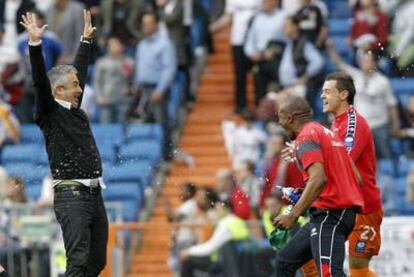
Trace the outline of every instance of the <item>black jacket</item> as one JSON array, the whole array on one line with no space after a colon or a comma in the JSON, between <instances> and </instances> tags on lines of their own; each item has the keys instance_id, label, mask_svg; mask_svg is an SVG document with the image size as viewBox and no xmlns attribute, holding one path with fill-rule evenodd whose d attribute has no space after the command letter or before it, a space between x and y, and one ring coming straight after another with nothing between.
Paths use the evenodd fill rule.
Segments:
<instances>
[{"instance_id":1,"label":"black jacket","mask_svg":"<svg viewBox=\"0 0 414 277\"><path fill-rule=\"evenodd\" d=\"M65 180L70 179L88 179L97 178L102 176L102 169L100 156L92 133L88 117L84 111L79 108L74 108L68 109L56 102L52 94L51 86L46 74L41 46L29 46L30 58L35 89L35 101L36 105L35 116L35 122L41 129L43 133L53 178ZM82 90L84 89L87 72L88 59L90 44L81 42L74 62L74 66L78 72L78 77ZM81 105L82 99L82 94L79 98L79 106Z\"/></svg>"}]
</instances>

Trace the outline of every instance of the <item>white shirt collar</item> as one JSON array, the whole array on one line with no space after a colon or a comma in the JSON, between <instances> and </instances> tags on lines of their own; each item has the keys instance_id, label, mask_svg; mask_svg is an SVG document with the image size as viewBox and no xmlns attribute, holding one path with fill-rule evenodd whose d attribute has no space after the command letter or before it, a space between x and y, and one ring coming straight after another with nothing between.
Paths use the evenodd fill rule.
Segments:
<instances>
[{"instance_id":1,"label":"white shirt collar","mask_svg":"<svg viewBox=\"0 0 414 277\"><path fill-rule=\"evenodd\" d=\"M65 108L70 110L71 108L71 103L63 100L57 99L55 97L55 101L59 104Z\"/></svg>"}]
</instances>

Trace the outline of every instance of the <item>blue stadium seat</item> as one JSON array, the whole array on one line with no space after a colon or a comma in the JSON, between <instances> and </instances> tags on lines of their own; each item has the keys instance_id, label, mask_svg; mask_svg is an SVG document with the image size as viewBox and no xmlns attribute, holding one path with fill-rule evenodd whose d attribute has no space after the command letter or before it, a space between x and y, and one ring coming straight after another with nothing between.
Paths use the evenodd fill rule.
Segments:
<instances>
[{"instance_id":1,"label":"blue stadium seat","mask_svg":"<svg viewBox=\"0 0 414 277\"><path fill-rule=\"evenodd\" d=\"M8 145L3 148L2 153L2 162L3 164L19 162L32 163L37 163L40 154L41 148L39 144L23 144L19 145Z\"/></svg>"},{"instance_id":2,"label":"blue stadium seat","mask_svg":"<svg viewBox=\"0 0 414 277\"><path fill-rule=\"evenodd\" d=\"M394 91L404 106L408 103L408 99L410 95L414 94L414 85L413 87L414 82L414 78L403 78L405 79L397 78L392 78L391 80L391 84Z\"/></svg>"},{"instance_id":3,"label":"blue stadium seat","mask_svg":"<svg viewBox=\"0 0 414 277\"><path fill-rule=\"evenodd\" d=\"M115 146L111 143L107 141L103 142L101 142L101 143L97 145L101 158L102 162L105 162L114 163L116 159L116 151Z\"/></svg>"},{"instance_id":4,"label":"blue stadium seat","mask_svg":"<svg viewBox=\"0 0 414 277\"><path fill-rule=\"evenodd\" d=\"M348 18L352 16L352 12L349 6L348 5L347 1L329 0L331 1L326 1L326 3L328 7L329 12L329 16L332 18Z\"/></svg>"},{"instance_id":5,"label":"blue stadium seat","mask_svg":"<svg viewBox=\"0 0 414 277\"><path fill-rule=\"evenodd\" d=\"M329 19L328 23L329 29L329 34L335 36L347 36L350 30L350 19L346 18L331 18L333 19Z\"/></svg>"},{"instance_id":6,"label":"blue stadium seat","mask_svg":"<svg viewBox=\"0 0 414 277\"><path fill-rule=\"evenodd\" d=\"M142 194L140 187L137 183L118 183L118 185L107 185L107 187L103 192L103 194L105 201L117 201L130 200L134 200L140 203L143 197Z\"/></svg>"},{"instance_id":7,"label":"blue stadium seat","mask_svg":"<svg viewBox=\"0 0 414 277\"><path fill-rule=\"evenodd\" d=\"M378 170L382 173L388 175L394 176L395 174L394 166L394 162L390 159L382 159L378 161Z\"/></svg>"},{"instance_id":8,"label":"blue stadium seat","mask_svg":"<svg viewBox=\"0 0 414 277\"><path fill-rule=\"evenodd\" d=\"M31 187L37 185L41 185L44 178L45 177L50 174L50 170L48 166L40 166L29 163L9 163L4 166L9 175L14 175L22 178L24 182L27 187Z\"/></svg>"},{"instance_id":9,"label":"blue stadium seat","mask_svg":"<svg viewBox=\"0 0 414 277\"><path fill-rule=\"evenodd\" d=\"M20 141L22 144L33 143L38 144L43 143L44 139L43 140L43 135L40 129L37 125L33 124L25 124L21 126L21 130Z\"/></svg>"},{"instance_id":10,"label":"blue stadium seat","mask_svg":"<svg viewBox=\"0 0 414 277\"><path fill-rule=\"evenodd\" d=\"M141 191L137 185L133 183L125 184L118 186L108 186L103 192L103 194L105 201L116 202L120 202L122 205L122 212L123 216L122 216L125 221L136 221L138 216L138 212L141 206L141 203L143 199L143 194L142 196Z\"/></svg>"},{"instance_id":11,"label":"blue stadium seat","mask_svg":"<svg viewBox=\"0 0 414 277\"><path fill-rule=\"evenodd\" d=\"M413 168L414 162L413 160L404 160L400 159L397 165L397 177L407 177L408 172Z\"/></svg>"},{"instance_id":12,"label":"blue stadium seat","mask_svg":"<svg viewBox=\"0 0 414 277\"><path fill-rule=\"evenodd\" d=\"M399 195L396 200L396 205L397 213L400 215L408 215L412 216L414 213L414 205L406 202L405 195Z\"/></svg>"},{"instance_id":13,"label":"blue stadium seat","mask_svg":"<svg viewBox=\"0 0 414 277\"><path fill-rule=\"evenodd\" d=\"M138 182L110 182L106 183L106 185L107 187L123 189L126 187L137 187L139 191L141 196L142 196L141 203L143 205L145 201L144 194L145 188Z\"/></svg>"},{"instance_id":14,"label":"blue stadium seat","mask_svg":"<svg viewBox=\"0 0 414 277\"><path fill-rule=\"evenodd\" d=\"M92 129L95 139L95 140L99 148L99 144L103 143L105 144L110 143L114 145L118 145L122 142L123 138L123 128L121 124L94 124L92 125Z\"/></svg>"},{"instance_id":15,"label":"blue stadium seat","mask_svg":"<svg viewBox=\"0 0 414 277\"><path fill-rule=\"evenodd\" d=\"M38 184L27 186L26 184L25 189L26 195L29 201L35 201L39 199L41 195L42 186L41 182L40 184Z\"/></svg>"},{"instance_id":16,"label":"blue stadium seat","mask_svg":"<svg viewBox=\"0 0 414 277\"><path fill-rule=\"evenodd\" d=\"M398 195L405 195L407 188L407 177L405 176L406 177L402 177L396 178L394 179L395 189Z\"/></svg>"},{"instance_id":17,"label":"blue stadium seat","mask_svg":"<svg viewBox=\"0 0 414 277\"><path fill-rule=\"evenodd\" d=\"M128 162L132 161L143 160L150 161L153 166L158 165L161 157L161 145L157 141L153 140L143 140L134 142L121 146L118 157L119 162Z\"/></svg>"},{"instance_id":18,"label":"blue stadium seat","mask_svg":"<svg viewBox=\"0 0 414 277\"><path fill-rule=\"evenodd\" d=\"M148 139L152 139L157 141L161 144L163 140L163 132L162 128L160 124L129 124L126 130L126 142L129 143L137 140Z\"/></svg>"},{"instance_id":19,"label":"blue stadium seat","mask_svg":"<svg viewBox=\"0 0 414 277\"><path fill-rule=\"evenodd\" d=\"M113 167L109 169L104 170L104 177L105 183L118 182L130 182L139 183L141 186L146 187L150 185L153 174L153 169L150 163L146 161L138 161L140 162L127 163L118 165Z\"/></svg>"},{"instance_id":20,"label":"blue stadium seat","mask_svg":"<svg viewBox=\"0 0 414 277\"><path fill-rule=\"evenodd\" d=\"M46 151L46 150L43 146L41 152L41 154L40 152L38 163L39 165L48 166L49 166L49 162L48 157Z\"/></svg>"},{"instance_id":21,"label":"blue stadium seat","mask_svg":"<svg viewBox=\"0 0 414 277\"><path fill-rule=\"evenodd\" d=\"M392 78L391 80L391 84L396 93L400 93L404 94L405 93L407 94L414 93L414 88L413 84L414 82L414 78Z\"/></svg>"},{"instance_id":22,"label":"blue stadium seat","mask_svg":"<svg viewBox=\"0 0 414 277\"><path fill-rule=\"evenodd\" d=\"M336 47L336 49L339 55L346 61L348 61L352 59L352 57L353 53L351 48L346 45L346 36L342 36L332 36L331 38L335 41Z\"/></svg>"}]
</instances>

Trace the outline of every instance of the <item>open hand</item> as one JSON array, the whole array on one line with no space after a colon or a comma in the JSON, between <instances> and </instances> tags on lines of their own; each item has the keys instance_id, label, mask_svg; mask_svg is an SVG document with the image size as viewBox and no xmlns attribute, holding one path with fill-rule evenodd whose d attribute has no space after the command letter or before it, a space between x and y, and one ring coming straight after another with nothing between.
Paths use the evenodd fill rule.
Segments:
<instances>
[{"instance_id":1,"label":"open hand","mask_svg":"<svg viewBox=\"0 0 414 277\"><path fill-rule=\"evenodd\" d=\"M93 27L92 24L92 20L90 11L85 9L83 10L84 18L84 26L83 37L87 39L91 39L93 36L93 34L96 29L96 27Z\"/></svg>"},{"instance_id":2,"label":"open hand","mask_svg":"<svg viewBox=\"0 0 414 277\"><path fill-rule=\"evenodd\" d=\"M22 21L20 21L20 24L25 28L28 33L30 43L36 43L40 41L47 26L48 25L44 25L40 27L39 27L37 23L36 16L34 13L30 13L28 12L24 15L22 15Z\"/></svg>"}]
</instances>

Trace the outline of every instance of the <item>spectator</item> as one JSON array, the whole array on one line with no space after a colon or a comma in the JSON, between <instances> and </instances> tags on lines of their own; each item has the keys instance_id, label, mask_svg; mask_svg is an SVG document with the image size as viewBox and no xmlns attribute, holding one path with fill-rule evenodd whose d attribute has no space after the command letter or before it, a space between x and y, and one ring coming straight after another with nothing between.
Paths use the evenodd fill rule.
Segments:
<instances>
[{"instance_id":1,"label":"spectator","mask_svg":"<svg viewBox=\"0 0 414 277\"><path fill-rule=\"evenodd\" d=\"M36 6L36 8L40 10L41 12L45 13L50 9L53 4L53 2L56 0L34 0L34 2Z\"/></svg>"},{"instance_id":2,"label":"spectator","mask_svg":"<svg viewBox=\"0 0 414 277\"><path fill-rule=\"evenodd\" d=\"M262 130L254 126L254 115L245 109L242 114L240 123L234 121L228 120L223 121L222 125L222 129L226 147L230 158L234 167L243 162L249 161L255 164L259 161L261 154L260 146L266 142L267 136Z\"/></svg>"},{"instance_id":3,"label":"spectator","mask_svg":"<svg viewBox=\"0 0 414 277\"><path fill-rule=\"evenodd\" d=\"M382 173L378 171L377 174L377 182L380 188L381 192L383 208L384 215L386 216L395 215L396 213L396 209L397 205L396 205L397 196L397 190L392 176Z\"/></svg>"},{"instance_id":4,"label":"spectator","mask_svg":"<svg viewBox=\"0 0 414 277\"><path fill-rule=\"evenodd\" d=\"M141 96L138 109L140 114L145 121L154 121L163 125L164 137L164 160L171 160L172 156L171 149L172 147L170 126L167 115L167 107L170 90L176 71L177 65L175 49L173 44L169 38L162 35L158 28L158 18L156 14L152 13L146 13L142 19L142 25L145 38L138 44L136 52L136 67L134 81L135 91L140 91Z\"/></svg>"},{"instance_id":5,"label":"spectator","mask_svg":"<svg viewBox=\"0 0 414 277\"><path fill-rule=\"evenodd\" d=\"M391 56L395 57L398 69L404 70L410 67L414 61L414 16L413 18L414 10L414 2L410 1L406 1L406 2L399 6L395 14L398 15L393 19L392 26L391 34L389 37L389 46L388 51Z\"/></svg>"},{"instance_id":6,"label":"spectator","mask_svg":"<svg viewBox=\"0 0 414 277\"><path fill-rule=\"evenodd\" d=\"M184 74L186 81L185 80L184 95L186 101L194 101L193 97L190 91L189 85L191 81L190 78L190 36L188 28L184 24L184 20L189 21L189 15L184 13L190 11L184 8L184 2L175 0L156 0L161 21L165 23L170 38L174 43L177 55L178 72Z\"/></svg>"},{"instance_id":7,"label":"spectator","mask_svg":"<svg viewBox=\"0 0 414 277\"><path fill-rule=\"evenodd\" d=\"M299 17L299 25L301 32L306 38L309 41L315 44L316 47L320 49L323 48L328 31L327 22L327 16L323 14L321 8L311 0L301 0L302 5L297 14L298 19Z\"/></svg>"},{"instance_id":8,"label":"spectator","mask_svg":"<svg viewBox=\"0 0 414 277\"><path fill-rule=\"evenodd\" d=\"M8 174L6 170L3 166L0 166L0 201L3 201L5 197L6 182L8 178ZM1 222L0 224L1 226Z\"/></svg>"},{"instance_id":9,"label":"spectator","mask_svg":"<svg viewBox=\"0 0 414 277\"><path fill-rule=\"evenodd\" d=\"M207 242L193 246L180 252L180 256L183 261L181 276L184 277L190 277L194 276L194 270L200 270L204 272L208 272L210 267L212 264L212 260L210 256L215 253L228 242L233 241L246 241L249 237L249 230L245 222L232 213L233 203L229 200L222 200L216 203L215 208L219 216L219 221L211 238Z\"/></svg>"},{"instance_id":10,"label":"spectator","mask_svg":"<svg viewBox=\"0 0 414 277\"><path fill-rule=\"evenodd\" d=\"M129 47L136 44L139 40L143 38L143 34L141 32L142 17L145 12L152 9L147 5L145 0L102 0L100 6L100 12L103 26L102 27L102 34L104 37L117 36L125 46ZM132 55L134 51L130 51Z\"/></svg>"},{"instance_id":11,"label":"spectator","mask_svg":"<svg viewBox=\"0 0 414 277\"><path fill-rule=\"evenodd\" d=\"M50 174L46 176L45 176L42 182L42 185L41 194L37 202L37 204L43 207L52 207L53 205L53 180L51 175Z\"/></svg>"},{"instance_id":12,"label":"spectator","mask_svg":"<svg viewBox=\"0 0 414 277\"><path fill-rule=\"evenodd\" d=\"M408 141L409 151L408 153L404 153L406 157L412 158L412 157L414 153L414 95L410 95L408 99L408 102L406 107L401 107L401 103L399 103L400 113L400 126L401 128L398 135L401 138Z\"/></svg>"},{"instance_id":13,"label":"spectator","mask_svg":"<svg viewBox=\"0 0 414 277\"><path fill-rule=\"evenodd\" d=\"M76 1L66 0L55 0L54 4L47 13L47 20L49 28L57 34L63 46L63 62L68 63L72 62L75 55L78 47L79 37L81 36L83 29L83 19L82 17L84 6L80 3Z\"/></svg>"},{"instance_id":14,"label":"spectator","mask_svg":"<svg viewBox=\"0 0 414 277\"><path fill-rule=\"evenodd\" d=\"M217 182L217 192L220 199L225 198L229 198L233 206L232 210L235 215L247 221L250 217L251 213L249 202L249 197L236 183L233 175L231 171L227 169L223 169L218 171L216 178Z\"/></svg>"},{"instance_id":15,"label":"spectator","mask_svg":"<svg viewBox=\"0 0 414 277\"><path fill-rule=\"evenodd\" d=\"M260 196L262 188L262 181L256 177L255 172L255 165L251 162L243 162L235 168L235 172L236 182L238 185L249 198L249 202L251 210L258 216L259 212L259 204Z\"/></svg>"},{"instance_id":16,"label":"spectator","mask_svg":"<svg viewBox=\"0 0 414 277\"><path fill-rule=\"evenodd\" d=\"M130 83L133 66L133 61L124 55L123 52L124 48L121 41L115 37L108 38L108 54L100 58L96 63L93 84L94 82L94 91L96 91L96 99L100 109L100 123L121 123L125 122L127 109L128 109L128 97L130 90Z\"/></svg>"},{"instance_id":17,"label":"spectator","mask_svg":"<svg viewBox=\"0 0 414 277\"><path fill-rule=\"evenodd\" d=\"M283 23L287 14L280 8L280 0L264 0L262 6L262 11L255 16L246 37L246 41L244 47L244 51L247 56L254 64L253 72L255 79L255 101L257 105L261 98L266 94L268 85L272 81L277 81L279 61L282 53L285 39L283 31Z\"/></svg>"},{"instance_id":18,"label":"spectator","mask_svg":"<svg viewBox=\"0 0 414 277\"><path fill-rule=\"evenodd\" d=\"M2 0L0 3L0 23L3 23L5 28L5 34L4 41L7 45L12 47L16 47L18 35L22 33L24 29L20 24L21 16L35 9L35 4L30 0L18 0L20 1L12 0Z\"/></svg>"},{"instance_id":19,"label":"spectator","mask_svg":"<svg viewBox=\"0 0 414 277\"><path fill-rule=\"evenodd\" d=\"M14 144L19 143L20 137L20 126L19 122L17 118L14 114L10 106L1 100L0 101L0 148L6 144Z\"/></svg>"},{"instance_id":20,"label":"spectator","mask_svg":"<svg viewBox=\"0 0 414 277\"><path fill-rule=\"evenodd\" d=\"M233 64L235 75L235 88L236 112L240 112L246 108L246 81L247 73L250 67L250 62L246 56L243 47L250 20L254 15L255 11L259 9L261 2L260 0L228 0L226 3L225 14L210 25L210 31L215 32L231 24L230 42L232 48Z\"/></svg>"},{"instance_id":21,"label":"spectator","mask_svg":"<svg viewBox=\"0 0 414 277\"><path fill-rule=\"evenodd\" d=\"M392 89L389 79L384 75L377 71L377 67L376 56L370 51L365 51L360 57L358 63L360 68L358 69L344 63L334 49L334 44L330 41L329 51L329 55L339 69L346 72L353 78L356 90L354 105L356 109L366 120L372 132L376 149L376 157L380 159L385 158L392 158L390 144L391 135L399 135L399 121L397 105L397 99Z\"/></svg>"},{"instance_id":22,"label":"spectator","mask_svg":"<svg viewBox=\"0 0 414 277\"><path fill-rule=\"evenodd\" d=\"M9 176L6 182L5 197L6 198L4 202L7 203L26 203L27 199L24 184L23 179L17 176Z\"/></svg>"},{"instance_id":23,"label":"spectator","mask_svg":"<svg viewBox=\"0 0 414 277\"><path fill-rule=\"evenodd\" d=\"M414 203L414 171L412 168L411 171L410 170L407 180L408 178L407 186L406 197L406 201L410 203Z\"/></svg>"},{"instance_id":24,"label":"spectator","mask_svg":"<svg viewBox=\"0 0 414 277\"><path fill-rule=\"evenodd\" d=\"M31 75L31 70L29 56L28 37L28 33L24 32L19 36L17 44L25 75L23 89L22 110L21 119L23 123L33 123L34 103L35 100L33 82ZM42 45L43 55L45 59L45 67L47 71L57 64L62 57L63 51L63 46L53 31L46 30L42 38ZM37 25L40 27L46 24L46 19L43 13L36 9L34 12L37 18Z\"/></svg>"},{"instance_id":25,"label":"spectator","mask_svg":"<svg viewBox=\"0 0 414 277\"><path fill-rule=\"evenodd\" d=\"M293 16L286 19L284 23L284 32L288 39L287 45L284 50L279 68L279 81L283 88L294 88L295 91L300 91L299 94L306 95L306 99L311 105L314 111L316 111L316 101L317 93L320 81L319 75L323 69L324 61L320 53L301 33L299 27L299 22L298 18Z\"/></svg>"},{"instance_id":26,"label":"spectator","mask_svg":"<svg viewBox=\"0 0 414 277\"><path fill-rule=\"evenodd\" d=\"M386 15L381 11L376 2L376 0L361 0L354 13L349 41L355 49L361 49L365 50L368 49L383 50L387 42L387 37L389 30L388 19Z\"/></svg>"},{"instance_id":27,"label":"spectator","mask_svg":"<svg viewBox=\"0 0 414 277\"><path fill-rule=\"evenodd\" d=\"M178 207L174 211L172 208L170 203L167 198L164 198L164 209L166 213L167 217L170 222L174 222L189 223L196 221L198 212L197 204L195 198L196 193L197 189L194 184L189 182L182 185L181 187L180 200L184 202ZM176 230L173 235L173 243L172 252L169 259L169 263L173 270L179 271L178 262L178 251L189 247L197 242L197 239L194 232L193 232L192 228L183 226L185 227L180 227Z\"/></svg>"},{"instance_id":28,"label":"spectator","mask_svg":"<svg viewBox=\"0 0 414 277\"><path fill-rule=\"evenodd\" d=\"M266 197L272 194L279 194L278 190L274 191L276 186L286 186L298 188L303 188L304 184L302 176L295 162L288 162L283 159L281 155L287 141L287 137L282 133L277 133L268 140L264 159L265 163L264 165L265 169L265 178L266 182L262 191L260 201L260 207L263 207ZM283 201L283 204L288 204L288 201Z\"/></svg>"},{"instance_id":29,"label":"spectator","mask_svg":"<svg viewBox=\"0 0 414 277\"><path fill-rule=\"evenodd\" d=\"M95 91L90 85L86 84L83 93L83 97L81 105L81 109L85 111L91 121L95 121L96 115L96 108L97 110Z\"/></svg>"}]
</instances>

